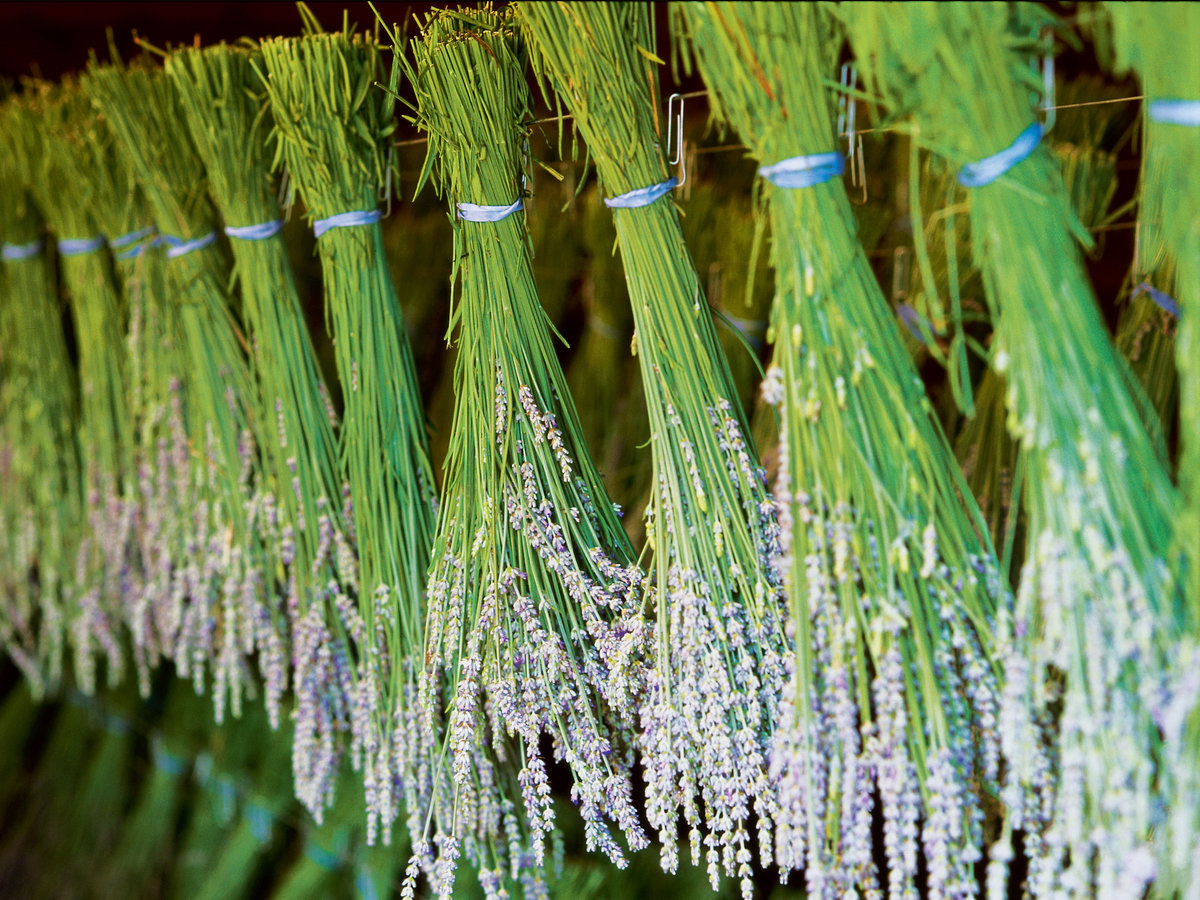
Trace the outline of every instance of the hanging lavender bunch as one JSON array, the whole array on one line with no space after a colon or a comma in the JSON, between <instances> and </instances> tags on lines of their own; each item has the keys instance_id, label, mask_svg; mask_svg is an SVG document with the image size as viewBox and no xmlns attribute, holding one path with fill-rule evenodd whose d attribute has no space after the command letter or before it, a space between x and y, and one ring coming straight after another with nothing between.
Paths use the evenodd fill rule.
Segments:
<instances>
[{"instance_id":1,"label":"hanging lavender bunch","mask_svg":"<svg viewBox=\"0 0 1200 900\"><path fill-rule=\"evenodd\" d=\"M1182 597L1171 549L1176 496L1146 432L1080 263L1074 232L1080 231L1052 157L1042 145L1033 105L1041 90L1030 64L1050 19L1034 5L876 3L840 6L867 83L883 95L896 114L910 114L921 139L959 168L959 181L968 187L974 255L982 273L995 331L991 361L1007 382L1008 428L1020 441L1026 469L1029 542L1014 611L997 619L997 638L1006 672L999 718L1001 745L1008 765L1002 795L1008 817L990 861L989 890L1002 891L1013 829L1022 829L1030 865L1028 891L1034 897L1140 898L1154 874L1151 838L1174 778L1163 729L1187 694L1175 675L1180 641L1192 620Z\"/></svg>"},{"instance_id":2,"label":"hanging lavender bunch","mask_svg":"<svg viewBox=\"0 0 1200 900\"><path fill-rule=\"evenodd\" d=\"M1174 344L1178 381L1180 459L1178 468L1181 502L1174 528L1182 558L1179 570L1187 612L1188 632L1171 654L1181 683L1170 706L1160 709L1156 721L1163 735L1163 752L1170 779L1163 778L1164 820L1157 826L1158 874L1150 896L1200 899L1200 809L1195 803L1200 787L1200 660L1197 649L1200 632L1200 553L1197 549L1200 521L1200 335L1198 328L1200 269L1200 234L1194 210L1200 194L1195 171L1200 157L1200 63L1189 54L1178 54L1180 46L1193 46L1200 33L1200 10L1189 4L1148 3L1133 5L1104 4L1112 18L1114 43L1119 67L1135 70L1144 92L1145 150L1141 185L1144 222L1150 223L1148 246L1159 248L1174 265L1176 296L1155 295L1155 305L1168 306L1174 299L1177 322ZM1170 340L1154 339L1160 370L1170 367L1161 357ZM1154 316L1164 319L1167 310L1158 308Z\"/></svg>"},{"instance_id":3,"label":"hanging lavender bunch","mask_svg":"<svg viewBox=\"0 0 1200 900\"><path fill-rule=\"evenodd\" d=\"M60 682L69 626L79 618L68 588L82 509L80 467L76 437L78 402L76 376L69 357L58 304L56 285L46 251L44 222L27 189L27 147L40 123L20 98L13 98L0 111L0 239L2 247L3 293L0 302L0 338L0 413L2 428L0 453L0 642L28 681L32 693L38 698ZM120 671L120 647L107 645L110 675Z\"/></svg>"},{"instance_id":4,"label":"hanging lavender bunch","mask_svg":"<svg viewBox=\"0 0 1200 900\"><path fill-rule=\"evenodd\" d=\"M136 499L133 465L133 424L128 412L124 313L108 260L107 243L91 210L98 149L88 134L96 116L87 97L72 78L55 87L47 83L27 84L27 96L39 126L28 131L29 140L22 158L30 188L55 234L61 276L72 314L79 357L80 397L79 447L83 465L84 527L79 541L72 590L77 596L77 617L72 624L79 661L89 656L85 648L95 642L108 655L110 684L120 679L126 650L117 648L117 629L124 621L134 583L136 560ZM140 690L148 695L151 672L144 653L133 653ZM94 678L85 662L77 674L86 688Z\"/></svg>"},{"instance_id":5,"label":"hanging lavender bunch","mask_svg":"<svg viewBox=\"0 0 1200 900\"><path fill-rule=\"evenodd\" d=\"M761 201L770 217L777 293L772 322L774 353L761 391L780 411L779 473L774 490L784 536L780 571L790 593L795 652L772 751L772 776L780 794L773 859L784 871L804 869L809 896L835 898L852 894L915 897L918 855L925 855L929 897L959 897L973 893L974 863L981 858L984 791L999 782L998 679L990 661L992 617L1005 592L982 518L970 495L861 244L841 174L831 94L823 87L824 50L835 42L833 23L813 4L688 4L677 7L719 115L732 124L762 169ZM877 802L883 817L885 872L877 871L870 831Z\"/></svg>"},{"instance_id":6,"label":"hanging lavender bunch","mask_svg":"<svg viewBox=\"0 0 1200 900\"><path fill-rule=\"evenodd\" d=\"M166 70L176 87L192 138L205 162L214 200L223 215L235 260L235 275L251 330L252 366L258 382L257 408L271 480L257 500L257 511L276 510L267 540L279 593L285 596L290 632L312 638L312 630L327 635L333 646L305 645L318 653L332 653L332 660L303 660L297 653L296 692L307 703L322 702L316 693L325 677L348 679L355 660L371 655L366 645L380 638L367 634L357 603L357 559L342 501L342 484L330 397L319 372L283 241L267 146L271 118L251 51L220 45L202 50L181 48L166 59ZM322 762L298 768L297 792L319 822L332 774ZM335 707L323 710L306 709L297 721L295 761L305 761L311 751L313 716L348 714ZM364 761L366 734L355 735L352 754L356 768L365 767L368 794L378 790L376 753ZM276 642L264 667L267 678L281 681L273 689L281 691L289 668L283 647ZM269 610L258 609L259 625L270 625Z\"/></svg>"},{"instance_id":7,"label":"hanging lavender bunch","mask_svg":"<svg viewBox=\"0 0 1200 900\"><path fill-rule=\"evenodd\" d=\"M777 799L768 777L769 748L785 674L784 602L779 577L772 563L779 551L776 513L695 268L682 238L663 155L653 31L647 6L642 4L532 3L518 5L533 50L534 64L571 114L588 148L613 213L635 324L635 341L650 420L654 494L647 510L647 546L654 555L650 586L656 614L656 652L641 713L640 741L647 777L646 815L661 837L664 869L677 867L676 823L680 810L690 828L692 859L697 862L703 842L709 875L715 886L720 873L746 874L751 816L757 816L760 846L771 846Z\"/></svg>"},{"instance_id":8,"label":"hanging lavender bunch","mask_svg":"<svg viewBox=\"0 0 1200 900\"><path fill-rule=\"evenodd\" d=\"M191 528L190 518L178 513L192 502L189 478L191 463L183 420L184 377L175 361L180 353L177 308L168 298L165 250L157 244L152 212L130 168L103 119L98 115L77 123L70 140L91 144L94 162L87 176L91 184L90 211L109 246L124 324L124 395L130 423L135 483L127 487L127 500L133 504L133 535L132 564L125 572L128 601L119 608L131 639L130 648L141 688L163 658L173 655L179 625L175 617L178 608L172 600L175 572L186 567L185 554Z\"/></svg>"},{"instance_id":9,"label":"hanging lavender bunch","mask_svg":"<svg viewBox=\"0 0 1200 900\"><path fill-rule=\"evenodd\" d=\"M326 320L331 329L345 410L340 433L342 459L350 477L345 519L359 553L357 619L347 606L332 633L322 622L306 620L295 651L298 725L307 734L307 744L298 744L294 760L302 799L311 811L331 801L336 775L335 731L350 731L352 753L362 759L371 840L380 826L386 841L403 799L413 833L422 831L417 811L428 807L434 737L417 710L416 687L424 646L424 584L436 512L433 480L417 379L397 294L385 256L377 204L390 183L387 141L394 128L393 94L376 87L382 66L380 46L371 36L340 32L269 40L262 43L260 76L267 89L276 142L276 165L282 162L313 219L324 280ZM338 629L358 635L359 656L345 672ZM394 64L388 82L394 93L400 70Z\"/></svg>"},{"instance_id":10,"label":"hanging lavender bunch","mask_svg":"<svg viewBox=\"0 0 1200 900\"><path fill-rule=\"evenodd\" d=\"M545 840L555 824L539 737L549 735L555 759L566 763L574 776L572 796L584 819L587 846L624 865L624 853L608 830L613 821L632 850L647 845L632 800L632 732L644 677L642 666L648 633L639 605L642 574L587 449L533 279L530 236L523 213L522 145L532 116L523 49L510 12L433 13L423 24L412 79L417 95L420 127L430 133L430 170L453 212L457 290L450 326L457 329L456 406L429 588L429 625L422 699L431 722L447 722L445 757L454 781L439 816L438 891L448 896L455 851L465 850L490 897L499 889L498 875L543 865ZM501 809L518 807L530 833L512 834ZM507 843L526 840L530 847L511 859ZM517 769L516 785L501 774L508 765Z\"/></svg>"},{"instance_id":11,"label":"hanging lavender bunch","mask_svg":"<svg viewBox=\"0 0 1200 900\"><path fill-rule=\"evenodd\" d=\"M239 716L253 655L261 649L260 668L271 655L271 645L286 633L286 622L268 608L269 627L263 626L265 595L260 517L255 514L254 495L263 483L262 464L252 424L253 385L227 289L227 264L216 242L215 215L206 192L203 163L185 130L178 128L183 114L167 75L144 65L101 64L92 59L85 85L146 197L165 245L166 290L176 314L167 331L179 335L169 369L187 388L169 414L181 417L183 428L174 428L177 476L187 472L188 486L176 492L191 501L170 513L189 520L169 530L185 536L181 553L168 554L173 562L170 589L150 602L165 607L159 616L170 625L172 657L179 675L191 678L198 693L211 681L215 716L219 723L227 710ZM267 678L267 705L279 704L280 680Z\"/></svg>"}]
</instances>

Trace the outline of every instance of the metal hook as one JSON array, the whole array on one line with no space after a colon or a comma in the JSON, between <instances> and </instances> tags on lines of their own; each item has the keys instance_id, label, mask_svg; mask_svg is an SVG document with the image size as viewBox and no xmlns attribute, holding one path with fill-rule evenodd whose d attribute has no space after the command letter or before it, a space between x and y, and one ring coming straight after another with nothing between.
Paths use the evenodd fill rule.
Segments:
<instances>
[{"instance_id":1,"label":"metal hook","mask_svg":"<svg viewBox=\"0 0 1200 900\"><path fill-rule=\"evenodd\" d=\"M1043 124L1043 134L1050 132L1054 125L1056 120L1055 83L1055 69L1053 56L1048 53L1043 58L1042 62L1044 93L1044 102L1043 109L1045 113L1045 118Z\"/></svg>"},{"instance_id":2,"label":"metal hook","mask_svg":"<svg viewBox=\"0 0 1200 900\"><path fill-rule=\"evenodd\" d=\"M680 176L676 187L682 186L686 181L687 174L684 160L683 141L684 99L683 95L679 93L672 93L668 100L668 128L666 152L670 155L674 146L675 159L670 160L670 165L680 167ZM678 113L675 112L675 103L678 99ZM674 135L674 143L671 142Z\"/></svg>"},{"instance_id":3,"label":"metal hook","mask_svg":"<svg viewBox=\"0 0 1200 900\"><path fill-rule=\"evenodd\" d=\"M527 194L528 177L532 172L532 161L529 138L526 136L522 149L521 172L521 195ZM525 204L527 208L532 208L535 199L533 192L528 192L528 202Z\"/></svg>"},{"instance_id":4,"label":"metal hook","mask_svg":"<svg viewBox=\"0 0 1200 900\"><path fill-rule=\"evenodd\" d=\"M854 63L844 63L841 69L840 82L842 89L838 104L839 112L837 126L838 135L848 137L847 158L851 163L853 178L853 167L855 152L855 141L857 136L855 132L857 104L850 94L857 84L857 69Z\"/></svg>"},{"instance_id":5,"label":"metal hook","mask_svg":"<svg viewBox=\"0 0 1200 900\"><path fill-rule=\"evenodd\" d=\"M862 189L862 198L860 203L865 204L868 200L865 173L865 163L862 138L856 131L856 123L857 101L850 95L857 85L857 68L855 63L844 63L841 69L840 82L842 90L838 103L839 112L837 126L837 135L847 137L847 146L846 157L849 163L849 170L851 186Z\"/></svg>"}]
</instances>

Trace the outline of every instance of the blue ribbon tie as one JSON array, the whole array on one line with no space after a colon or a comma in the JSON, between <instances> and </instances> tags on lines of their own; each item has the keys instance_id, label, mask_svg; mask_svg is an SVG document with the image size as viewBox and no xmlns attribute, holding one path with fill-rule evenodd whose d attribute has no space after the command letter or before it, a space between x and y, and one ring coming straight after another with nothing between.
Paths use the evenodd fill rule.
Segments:
<instances>
[{"instance_id":1,"label":"blue ribbon tie","mask_svg":"<svg viewBox=\"0 0 1200 900\"><path fill-rule=\"evenodd\" d=\"M758 174L777 187L789 189L801 189L811 187L828 181L843 174L845 166L844 158L840 152L833 151L823 153L791 157L769 166L759 167Z\"/></svg>"},{"instance_id":2,"label":"blue ribbon tie","mask_svg":"<svg viewBox=\"0 0 1200 900\"><path fill-rule=\"evenodd\" d=\"M646 187L632 190L615 197L604 197L603 202L609 208L619 208L626 209L639 208L651 204L666 194L678 184L678 178L672 177L663 182Z\"/></svg>"},{"instance_id":3,"label":"blue ribbon tie","mask_svg":"<svg viewBox=\"0 0 1200 900\"><path fill-rule=\"evenodd\" d=\"M382 216L381 211L376 210L365 210L351 211L334 215L323 219L313 221L313 229L315 237L319 238L333 228L352 227L374 224L380 221Z\"/></svg>"},{"instance_id":4,"label":"blue ribbon tie","mask_svg":"<svg viewBox=\"0 0 1200 900\"><path fill-rule=\"evenodd\" d=\"M1195 127L1200 126L1200 100L1172 99L1159 99L1151 101L1148 105L1148 115L1151 120L1157 123Z\"/></svg>"},{"instance_id":5,"label":"blue ribbon tie","mask_svg":"<svg viewBox=\"0 0 1200 900\"><path fill-rule=\"evenodd\" d=\"M160 240L167 248L166 255L168 259L174 259L182 256L212 244L216 239L217 235L215 231L211 231L199 237L189 240L169 235L162 235Z\"/></svg>"},{"instance_id":6,"label":"blue ribbon tie","mask_svg":"<svg viewBox=\"0 0 1200 900\"><path fill-rule=\"evenodd\" d=\"M282 230L283 224L282 219L248 226L225 226L224 231L227 236L245 240L264 240L274 236Z\"/></svg>"},{"instance_id":7,"label":"blue ribbon tie","mask_svg":"<svg viewBox=\"0 0 1200 900\"><path fill-rule=\"evenodd\" d=\"M468 203L457 203L458 217L464 221L477 222L499 222L523 207L522 199L518 197L512 204L505 206L493 206Z\"/></svg>"},{"instance_id":8,"label":"blue ribbon tie","mask_svg":"<svg viewBox=\"0 0 1200 900\"><path fill-rule=\"evenodd\" d=\"M17 245L5 243L0 248L0 255L6 261L17 261L30 259L39 255L43 247L43 243L40 239L30 243Z\"/></svg>"},{"instance_id":9,"label":"blue ribbon tie","mask_svg":"<svg viewBox=\"0 0 1200 900\"><path fill-rule=\"evenodd\" d=\"M1178 302L1173 298L1143 281L1132 293L1135 298L1142 293L1146 293L1155 304L1174 318L1178 318L1180 313Z\"/></svg>"},{"instance_id":10,"label":"blue ribbon tie","mask_svg":"<svg viewBox=\"0 0 1200 900\"><path fill-rule=\"evenodd\" d=\"M957 176L959 183L966 187L979 187L992 183L1031 155L1040 143L1043 133L1043 128L1040 122L1034 122L1021 132L1012 144L995 154L973 163L964 165Z\"/></svg>"},{"instance_id":11,"label":"blue ribbon tie","mask_svg":"<svg viewBox=\"0 0 1200 900\"><path fill-rule=\"evenodd\" d=\"M58 242L58 249L60 254L64 256L73 256L86 254L99 250L105 246L106 240L101 234L91 238L79 239L62 238Z\"/></svg>"}]
</instances>

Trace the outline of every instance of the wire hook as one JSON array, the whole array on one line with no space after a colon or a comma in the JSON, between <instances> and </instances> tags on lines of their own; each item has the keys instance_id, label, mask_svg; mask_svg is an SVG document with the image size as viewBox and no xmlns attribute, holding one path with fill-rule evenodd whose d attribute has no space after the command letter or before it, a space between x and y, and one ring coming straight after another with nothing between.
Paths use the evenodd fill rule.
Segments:
<instances>
[{"instance_id":1,"label":"wire hook","mask_svg":"<svg viewBox=\"0 0 1200 900\"><path fill-rule=\"evenodd\" d=\"M676 187L682 186L686 182L687 174L683 148L684 96L677 92L669 96L667 113L668 123L667 146L666 151L669 156L673 151L675 158L670 160L669 164L673 166L679 166L680 176ZM675 111L675 103L678 99L678 112Z\"/></svg>"}]
</instances>

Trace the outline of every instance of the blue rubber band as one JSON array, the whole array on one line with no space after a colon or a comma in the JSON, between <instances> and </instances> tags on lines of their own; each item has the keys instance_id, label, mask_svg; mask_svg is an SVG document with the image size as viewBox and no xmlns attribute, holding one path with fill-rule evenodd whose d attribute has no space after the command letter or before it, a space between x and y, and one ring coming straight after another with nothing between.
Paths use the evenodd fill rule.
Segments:
<instances>
[{"instance_id":1,"label":"blue rubber band","mask_svg":"<svg viewBox=\"0 0 1200 900\"><path fill-rule=\"evenodd\" d=\"M102 234L91 238L79 239L60 238L57 243L59 254L65 256L71 256L82 255L96 251L104 247L107 242Z\"/></svg>"},{"instance_id":2,"label":"blue rubber band","mask_svg":"<svg viewBox=\"0 0 1200 900\"><path fill-rule=\"evenodd\" d=\"M602 199L607 208L618 208L627 209L638 208L649 205L665 195L677 185L679 180L675 177L671 177L664 182L633 190L612 198L606 197Z\"/></svg>"},{"instance_id":3,"label":"blue rubber band","mask_svg":"<svg viewBox=\"0 0 1200 900\"><path fill-rule=\"evenodd\" d=\"M212 780L213 776L213 761L211 755L206 752L202 752L196 756L193 771L194 776L198 784L203 787L207 788Z\"/></svg>"},{"instance_id":4,"label":"blue rubber band","mask_svg":"<svg viewBox=\"0 0 1200 900\"><path fill-rule=\"evenodd\" d=\"M1132 292L1135 298L1142 293L1146 293L1154 303L1174 318L1179 318L1180 308L1176 300L1163 292L1156 289L1148 283L1144 282Z\"/></svg>"},{"instance_id":5,"label":"blue rubber band","mask_svg":"<svg viewBox=\"0 0 1200 900\"><path fill-rule=\"evenodd\" d=\"M168 235L161 235L159 241L167 247L166 255L168 259L174 259L207 246L215 242L217 235L215 231L211 231L204 235L187 241L179 237Z\"/></svg>"},{"instance_id":6,"label":"blue rubber band","mask_svg":"<svg viewBox=\"0 0 1200 900\"><path fill-rule=\"evenodd\" d=\"M214 778L215 791L220 804L219 817L223 823L229 823L232 819L236 810L236 787L232 778L223 772Z\"/></svg>"},{"instance_id":7,"label":"blue rubber band","mask_svg":"<svg viewBox=\"0 0 1200 900\"><path fill-rule=\"evenodd\" d=\"M246 226L227 226L223 229L226 235L244 240L265 240L281 232L283 225L282 219L258 224Z\"/></svg>"},{"instance_id":8,"label":"blue rubber band","mask_svg":"<svg viewBox=\"0 0 1200 900\"><path fill-rule=\"evenodd\" d=\"M140 256L148 246L153 246L154 242L144 242L143 239L153 236L156 232L155 226L151 225L119 236L109 240L109 246L114 251L114 258L120 260L127 260Z\"/></svg>"},{"instance_id":9,"label":"blue rubber band","mask_svg":"<svg viewBox=\"0 0 1200 900\"><path fill-rule=\"evenodd\" d=\"M957 176L958 182L966 187L979 187L992 183L1031 155L1040 143L1043 133L1043 127L1038 121L1029 125L1009 146L995 154L973 163L964 165Z\"/></svg>"},{"instance_id":10,"label":"blue rubber band","mask_svg":"<svg viewBox=\"0 0 1200 900\"><path fill-rule=\"evenodd\" d=\"M6 243L0 249L0 255L6 261L17 261L30 259L36 257L41 253L43 246L43 241L39 240L26 244L17 245Z\"/></svg>"},{"instance_id":11,"label":"blue rubber band","mask_svg":"<svg viewBox=\"0 0 1200 900\"><path fill-rule=\"evenodd\" d=\"M523 207L522 198L518 197L512 204L505 206L493 206L468 203L457 203L458 217L464 221L477 222L499 222Z\"/></svg>"},{"instance_id":12,"label":"blue rubber band","mask_svg":"<svg viewBox=\"0 0 1200 900\"><path fill-rule=\"evenodd\" d=\"M109 240L109 247L115 250L122 248L141 240L154 234L156 230L155 226L151 225L116 237Z\"/></svg>"},{"instance_id":13,"label":"blue rubber band","mask_svg":"<svg viewBox=\"0 0 1200 900\"><path fill-rule=\"evenodd\" d=\"M341 858L331 851L319 845L309 837L304 844L304 853L307 858L326 871L333 872L341 867Z\"/></svg>"},{"instance_id":14,"label":"blue rubber band","mask_svg":"<svg viewBox=\"0 0 1200 900\"><path fill-rule=\"evenodd\" d=\"M246 805L245 815L252 834L259 843L266 843L270 840L272 825L272 817L270 812L257 801L252 800Z\"/></svg>"},{"instance_id":15,"label":"blue rubber band","mask_svg":"<svg viewBox=\"0 0 1200 900\"><path fill-rule=\"evenodd\" d=\"M186 767L186 760L172 753L159 741L155 741L152 745L152 750L155 766L162 771L169 775L176 776L182 775Z\"/></svg>"},{"instance_id":16,"label":"blue rubber band","mask_svg":"<svg viewBox=\"0 0 1200 900\"><path fill-rule=\"evenodd\" d=\"M1148 115L1151 120L1157 123L1178 125L1195 127L1200 125L1200 100L1170 99L1160 99L1151 101L1148 105Z\"/></svg>"},{"instance_id":17,"label":"blue rubber band","mask_svg":"<svg viewBox=\"0 0 1200 900\"><path fill-rule=\"evenodd\" d=\"M791 157L769 166L759 167L758 174L777 187L792 189L808 188L828 181L843 174L845 167L844 158L840 152L832 151L823 153Z\"/></svg>"},{"instance_id":18,"label":"blue rubber band","mask_svg":"<svg viewBox=\"0 0 1200 900\"><path fill-rule=\"evenodd\" d=\"M379 900L379 894L370 872L366 865L360 864L357 869L355 880L355 888L359 896L359 900Z\"/></svg>"},{"instance_id":19,"label":"blue rubber band","mask_svg":"<svg viewBox=\"0 0 1200 900\"><path fill-rule=\"evenodd\" d=\"M929 322L917 312L915 308L908 304L902 304L897 307L897 314L912 335L918 340L924 343L926 339L920 327L924 323L932 334L937 333Z\"/></svg>"},{"instance_id":20,"label":"blue rubber band","mask_svg":"<svg viewBox=\"0 0 1200 900\"><path fill-rule=\"evenodd\" d=\"M318 238L333 228L351 227L375 224L381 220L382 215L380 210L370 210L350 211L314 221L313 226L314 235Z\"/></svg>"}]
</instances>

